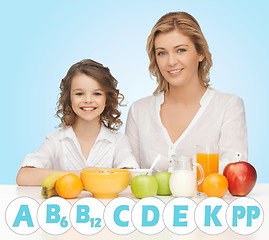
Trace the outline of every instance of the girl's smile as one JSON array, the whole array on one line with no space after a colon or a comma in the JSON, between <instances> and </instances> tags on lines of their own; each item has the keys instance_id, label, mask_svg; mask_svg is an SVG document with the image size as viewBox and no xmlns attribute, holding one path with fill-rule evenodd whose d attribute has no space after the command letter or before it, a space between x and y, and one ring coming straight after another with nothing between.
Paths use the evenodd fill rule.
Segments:
<instances>
[{"instance_id":1,"label":"girl's smile","mask_svg":"<svg viewBox=\"0 0 269 240\"><path fill-rule=\"evenodd\" d=\"M77 120L83 120L88 122L95 121L100 121L100 116L104 110L106 105L106 94L101 85L94 79L84 74L80 74L73 77L71 86L70 97L73 110L77 116Z\"/></svg>"},{"instance_id":2,"label":"girl's smile","mask_svg":"<svg viewBox=\"0 0 269 240\"><path fill-rule=\"evenodd\" d=\"M89 111L93 111L97 109L97 107L89 106L84 106L86 107L81 107L82 110L88 112Z\"/></svg>"}]
</instances>

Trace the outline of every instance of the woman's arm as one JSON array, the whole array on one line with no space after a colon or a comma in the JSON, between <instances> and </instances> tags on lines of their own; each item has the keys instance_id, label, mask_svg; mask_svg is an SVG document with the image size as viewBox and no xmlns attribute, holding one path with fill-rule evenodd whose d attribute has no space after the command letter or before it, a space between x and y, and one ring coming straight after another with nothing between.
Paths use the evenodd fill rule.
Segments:
<instances>
[{"instance_id":1,"label":"woman's arm","mask_svg":"<svg viewBox=\"0 0 269 240\"><path fill-rule=\"evenodd\" d=\"M51 173L58 171L60 170L48 169L44 168L26 167L22 167L18 172L17 176L16 181L19 186L41 186L42 181L46 178L45 177ZM72 173L73 173L79 176L80 176L80 172L79 170L76 170L72 171L66 171Z\"/></svg>"},{"instance_id":2,"label":"woman's arm","mask_svg":"<svg viewBox=\"0 0 269 240\"><path fill-rule=\"evenodd\" d=\"M220 155L221 159L220 164L220 173L228 163L232 161L236 161L236 154L239 153L241 154L241 160L248 160L248 146L247 129L245 115L245 110L243 100L237 96L233 96L230 100L226 108L221 129L219 142L220 148Z\"/></svg>"},{"instance_id":3,"label":"woman's arm","mask_svg":"<svg viewBox=\"0 0 269 240\"><path fill-rule=\"evenodd\" d=\"M133 153L138 164L140 165L140 158L139 139L139 135L137 126L137 122L134 109L134 105L132 105L129 110L126 124L125 133L128 139Z\"/></svg>"},{"instance_id":4,"label":"woman's arm","mask_svg":"<svg viewBox=\"0 0 269 240\"><path fill-rule=\"evenodd\" d=\"M135 157L132 152L128 139L124 134L118 132L115 145L115 154L113 163L113 167L118 168L139 168L138 164L136 161Z\"/></svg>"}]
</instances>

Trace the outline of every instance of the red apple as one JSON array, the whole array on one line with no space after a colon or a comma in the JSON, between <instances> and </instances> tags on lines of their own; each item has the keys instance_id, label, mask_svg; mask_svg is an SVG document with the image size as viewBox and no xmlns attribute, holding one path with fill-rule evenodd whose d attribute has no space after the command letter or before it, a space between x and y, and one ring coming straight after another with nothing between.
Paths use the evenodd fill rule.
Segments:
<instances>
[{"instance_id":1,"label":"red apple","mask_svg":"<svg viewBox=\"0 0 269 240\"><path fill-rule=\"evenodd\" d=\"M251 192L251 191L255 185L257 177L257 174L255 169L250 163L243 161L238 161L240 162L229 163L224 169L223 174L227 179L229 184L228 189L231 194L235 196L245 196Z\"/></svg>"}]
</instances>

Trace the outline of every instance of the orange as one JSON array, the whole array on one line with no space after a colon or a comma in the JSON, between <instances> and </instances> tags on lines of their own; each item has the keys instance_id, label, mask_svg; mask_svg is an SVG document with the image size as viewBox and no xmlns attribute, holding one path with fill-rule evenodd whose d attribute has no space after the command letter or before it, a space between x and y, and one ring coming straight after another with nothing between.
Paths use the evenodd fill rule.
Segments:
<instances>
[{"instance_id":1,"label":"orange","mask_svg":"<svg viewBox=\"0 0 269 240\"><path fill-rule=\"evenodd\" d=\"M222 198L226 193L228 189L228 182L227 178L223 175L218 173L214 173L209 175L204 179L203 186L203 187L205 194L209 197L217 197Z\"/></svg>"},{"instance_id":2,"label":"orange","mask_svg":"<svg viewBox=\"0 0 269 240\"><path fill-rule=\"evenodd\" d=\"M76 175L72 173L68 174L67 174L60 178L56 181L55 188L59 196L67 199L74 198L80 194L83 189L83 185L81 179Z\"/></svg>"}]
</instances>

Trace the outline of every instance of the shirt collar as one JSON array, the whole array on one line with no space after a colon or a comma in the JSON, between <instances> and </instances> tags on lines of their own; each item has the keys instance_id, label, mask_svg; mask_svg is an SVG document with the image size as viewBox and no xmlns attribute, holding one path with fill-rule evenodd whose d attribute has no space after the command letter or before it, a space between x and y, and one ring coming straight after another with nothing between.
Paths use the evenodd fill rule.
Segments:
<instances>
[{"instance_id":1,"label":"shirt collar","mask_svg":"<svg viewBox=\"0 0 269 240\"><path fill-rule=\"evenodd\" d=\"M115 133L106 127L102 125L101 124L101 128L100 132L97 137L96 142L100 140L107 140L111 142L114 142L115 138ZM72 127L67 127L69 128L62 129L61 132L60 140L62 140L66 138L72 139L72 140L76 139L76 136L74 132Z\"/></svg>"},{"instance_id":2,"label":"shirt collar","mask_svg":"<svg viewBox=\"0 0 269 240\"><path fill-rule=\"evenodd\" d=\"M61 129L60 141L61 140L62 140L66 138L75 139L76 137L72 127L69 127Z\"/></svg>"},{"instance_id":3,"label":"shirt collar","mask_svg":"<svg viewBox=\"0 0 269 240\"><path fill-rule=\"evenodd\" d=\"M106 127L102 125L101 124L101 129L99 134L96 140L96 142L100 140L107 140L111 142L114 142L115 140L115 132L114 132Z\"/></svg>"},{"instance_id":4,"label":"shirt collar","mask_svg":"<svg viewBox=\"0 0 269 240\"><path fill-rule=\"evenodd\" d=\"M207 88L206 91L202 97L200 101L200 104L201 106L206 104L212 97L214 94L214 89L210 88ZM160 109L160 105L164 103L164 93L163 91L159 93L156 96L156 105L157 109Z\"/></svg>"},{"instance_id":5,"label":"shirt collar","mask_svg":"<svg viewBox=\"0 0 269 240\"><path fill-rule=\"evenodd\" d=\"M211 99L214 94L214 89L208 87L206 91L202 97L200 101L200 105L202 106L207 104Z\"/></svg>"}]
</instances>

